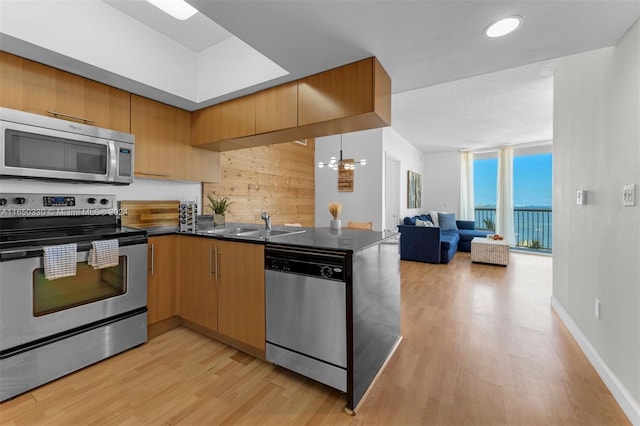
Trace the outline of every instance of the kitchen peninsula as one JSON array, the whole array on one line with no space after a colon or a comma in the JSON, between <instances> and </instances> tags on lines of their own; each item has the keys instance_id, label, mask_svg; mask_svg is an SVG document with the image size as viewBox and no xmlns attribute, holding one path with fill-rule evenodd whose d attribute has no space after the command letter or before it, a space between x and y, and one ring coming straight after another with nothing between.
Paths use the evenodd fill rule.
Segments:
<instances>
[{"instance_id":1,"label":"kitchen peninsula","mask_svg":"<svg viewBox=\"0 0 640 426\"><path fill-rule=\"evenodd\" d=\"M274 236L244 237L232 233L217 232L178 233L174 227L149 229L150 243L161 235L177 238L180 249L194 252L183 245L204 245L201 251L206 255L212 253L214 261L203 262L203 276L229 277L225 269L225 244L252 248L266 258L264 266L266 270L266 332L266 360L327 384L346 393L346 412L352 414L377 374L400 342L400 267L398 246L392 243L396 233L390 233L345 229L334 231L324 228L287 228L291 233ZM272 344L278 334L291 334L297 331L302 339L320 343L319 351L305 354L303 343L288 350L279 343ZM276 312L286 312L279 322L268 309L275 302L269 290L281 284L291 288L290 293L278 293ZM260 225L228 224L226 229L260 228ZM328 352L338 353L336 362L331 357L327 363L317 362ZM344 311L336 312L336 303L326 304L327 300L344 300ZM205 333L226 343L235 344L220 337L218 333ZM255 262L247 257L244 269L255 266ZM180 281L179 286L183 292L190 283ZM306 265L304 270L296 270L296 262ZM327 293L321 292L330 286L339 290ZM217 295L218 307L221 303L221 285ZM310 277L311 281L300 281L303 275ZM218 328L224 316L218 313ZM192 326L191 321L182 320L183 325ZM232 284L227 281L224 285L226 292ZM340 378L323 380L327 375ZM236 260L236 265L243 265L243 260ZM203 331L202 327L194 326L196 330ZM278 330L284 324L288 329ZM320 316L312 317L315 310ZM304 283L312 285L303 289ZM276 232L285 228L274 228ZM345 360L342 368L340 359ZM184 267L178 264L179 271Z\"/></svg>"}]
</instances>

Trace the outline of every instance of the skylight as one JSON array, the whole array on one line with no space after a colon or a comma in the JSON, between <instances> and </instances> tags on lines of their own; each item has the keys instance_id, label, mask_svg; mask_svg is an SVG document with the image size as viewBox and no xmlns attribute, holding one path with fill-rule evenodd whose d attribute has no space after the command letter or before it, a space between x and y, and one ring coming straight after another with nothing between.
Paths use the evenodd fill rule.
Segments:
<instances>
[{"instance_id":1,"label":"skylight","mask_svg":"<svg viewBox=\"0 0 640 426\"><path fill-rule=\"evenodd\" d=\"M199 11L183 0L146 0L150 3L164 12L179 20L186 20L190 18Z\"/></svg>"}]
</instances>

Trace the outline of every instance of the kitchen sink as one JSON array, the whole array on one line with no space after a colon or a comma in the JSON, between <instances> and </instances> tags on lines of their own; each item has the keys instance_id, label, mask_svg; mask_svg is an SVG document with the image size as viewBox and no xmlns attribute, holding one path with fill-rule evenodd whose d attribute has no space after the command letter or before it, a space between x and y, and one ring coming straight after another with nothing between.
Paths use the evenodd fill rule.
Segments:
<instances>
[{"instance_id":1,"label":"kitchen sink","mask_svg":"<svg viewBox=\"0 0 640 426\"><path fill-rule=\"evenodd\" d=\"M238 235L251 232L259 231L260 229L257 227L230 227L228 228L212 229L200 230L196 230L196 234L205 235Z\"/></svg>"},{"instance_id":2,"label":"kitchen sink","mask_svg":"<svg viewBox=\"0 0 640 426\"><path fill-rule=\"evenodd\" d=\"M201 235L215 235L229 237L239 237L251 239L257 239L266 240L274 237L304 233L305 229L277 229L267 230L261 227L240 226L242 227L233 227L217 229L201 230L196 231L196 234Z\"/></svg>"},{"instance_id":3,"label":"kitchen sink","mask_svg":"<svg viewBox=\"0 0 640 426\"><path fill-rule=\"evenodd\" d=\"M280 236L293 234L297 233L304 232L303 230L298 231L276 230L270 230L260 229L262 230L257 230L245 232L238 233L237 236L248 237L267 238L276 236Z\"/></svg>"}]
</instances>

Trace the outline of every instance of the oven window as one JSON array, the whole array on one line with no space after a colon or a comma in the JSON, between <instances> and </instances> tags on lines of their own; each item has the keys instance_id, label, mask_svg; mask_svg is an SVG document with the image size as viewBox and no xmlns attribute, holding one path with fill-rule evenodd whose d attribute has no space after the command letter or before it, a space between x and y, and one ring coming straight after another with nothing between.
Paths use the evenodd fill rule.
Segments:
<instances>
[{"instance_id":1,"label":"oven window","mask_svg":"<svg viewBox=\"0 0 640 426\"><path fill-rule=\"evenodd\" d=\"M43 267L33 271L33 312L36 317L121 295L127 292L127 256L119 256L120 262L118 266L95 270L85 262L77 263L77 275L48 281L45 277Z\"/></svg>"}]
</instances>

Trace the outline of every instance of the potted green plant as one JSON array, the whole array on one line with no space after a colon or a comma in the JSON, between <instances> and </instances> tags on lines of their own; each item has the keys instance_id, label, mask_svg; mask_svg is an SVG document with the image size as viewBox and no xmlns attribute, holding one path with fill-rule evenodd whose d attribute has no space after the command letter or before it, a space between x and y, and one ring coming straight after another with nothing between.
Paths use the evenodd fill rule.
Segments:
<instances>
[{"instance_id":1,"label":"potted green plant","mask_svg":"<svg viewBox=\"0 0 640 426\"><path fill-rule=\"evenodd\" d=\"M225 213L228 211L229 207L232 203L227 196L222 197L220 196L215 196L211 194L207 194L208 202L208 208L212 211L213 215L214 226L225 226Z\"/></svg>"}]
</instances>

